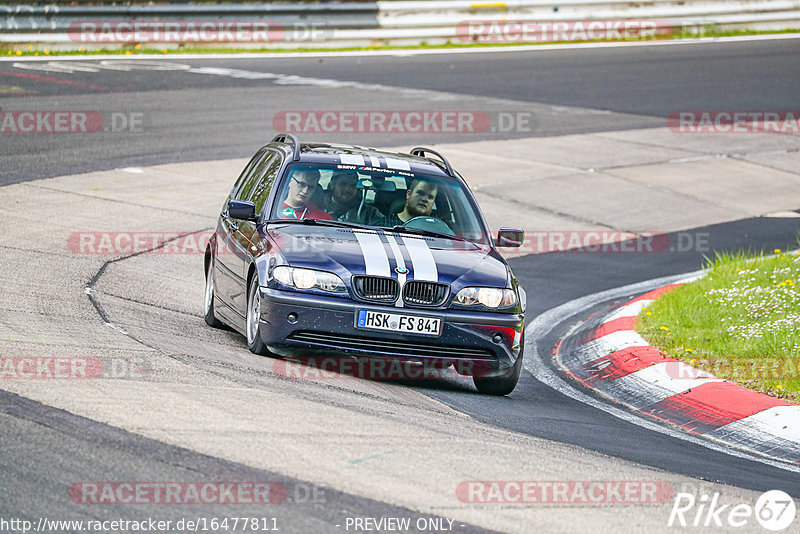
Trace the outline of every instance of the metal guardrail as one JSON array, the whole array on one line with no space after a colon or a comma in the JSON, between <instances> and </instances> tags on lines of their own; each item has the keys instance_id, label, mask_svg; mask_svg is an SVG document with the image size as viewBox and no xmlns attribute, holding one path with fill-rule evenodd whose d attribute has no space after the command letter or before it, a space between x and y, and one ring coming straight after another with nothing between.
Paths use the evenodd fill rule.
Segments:
<instances>
[{"instance_id":1,"label":"metal guardrail","mask_svg":"<svg viewBox=\"0 0 800 534\"><path fill-rule=\"evenodd\" d=\"M149 5L137 3L116 4L105 0L95 0L89 5L71 0L46 4L14 5L0 4L0 47L8 48L20 44L37 43L55 49L75 49L81 46L100 48L118 48L140 43L144 46L175 47L184 44L269 48L330 47L428 43L435 44L472 42L462 28L471 22L496 22L500 24L516 21L551 23L583 21L648 20L671 25L673 30L693 32L710 26L720 29L767 29L800 28L800 0L610 0L510 0L503 2L459 0L318 2L205 4L178 2ZM126 22L144 24L260 23L280 28L283 36L265 41L243 42L224 38L207 42L149 39L95 43L75 38L75 28L81 23L118 25Z\"/></svg>"},{"instance_id":2,"label":"metal guardrail","mask_svg":"<svg viewBox=\"0 0 800 534\"><path fill-rule=\"evenodd\" d=\"M0 32L52 32L67 31L71 24L83 22L132 21L226 21L230 20L275 22L283 24L311 24L328 28L377 28L377 4L373 2L348 2L348 3L280 4L198 4L177 3L153 5L0 5Z\"/></svg>"}]
</instances>

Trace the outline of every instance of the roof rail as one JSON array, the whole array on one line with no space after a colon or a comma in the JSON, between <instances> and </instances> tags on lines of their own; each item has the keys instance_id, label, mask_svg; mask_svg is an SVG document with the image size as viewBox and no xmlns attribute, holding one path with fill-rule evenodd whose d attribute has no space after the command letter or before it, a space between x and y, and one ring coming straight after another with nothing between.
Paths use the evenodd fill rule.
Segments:
<instances>
[{"instance_id":1,"label":"roof rail","mask_svg":"<svg viewBox=\"0 0 800 534\"><path fill-rule=\"evenodd\" d=\"M429 148L421 147L416 147L411 149L410 154L416 156L426 158L425 154L428 153L432 154L440 159L443 164L443 167L446 171L448 175L455 177L456 175L448 160L444 156L437 152ZM434 161L434 163L438 163Z\"/></svg>"},{"instance_id":2,"label":"roof rail","mask_svg":"<svg viewBox=\"0 0 800 534\"><path fill-rule=\"evenodd\" d=\"M285 133L276 135L271 142L276 143L284 143L289 144L289 141L293 146L293 161L298 161L300 158L300 143L297 137L291 134Z\"/></svg>"}]
</instances>

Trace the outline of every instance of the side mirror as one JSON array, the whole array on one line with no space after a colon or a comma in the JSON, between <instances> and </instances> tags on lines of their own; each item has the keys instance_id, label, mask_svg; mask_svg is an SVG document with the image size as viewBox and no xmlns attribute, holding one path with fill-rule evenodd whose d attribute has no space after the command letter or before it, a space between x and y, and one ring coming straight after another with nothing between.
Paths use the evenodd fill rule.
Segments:
<instances>
[{"instance_id":1,"label":"side mirror","mask_svg":"<svg viewBox=\"0 0 800 534\"><path fill-rule=\"evenodd\" d=\"M524 241L524 232L523 230L507 228L500 228L497 235L496 246L501 247L521 247Z\"/></svg>"},{"instance_id":2,"label":"side mirror","mask_svg":"<svg viewBox=\"0 0 800 534\"><path fill-rule=\"evenodd\" d=\"M254 203L245 201L231 200L228 205L228 214L231 218L249 221L256 221L257 217L255 213L255 207Z\"/></svg>"}]
</instances>

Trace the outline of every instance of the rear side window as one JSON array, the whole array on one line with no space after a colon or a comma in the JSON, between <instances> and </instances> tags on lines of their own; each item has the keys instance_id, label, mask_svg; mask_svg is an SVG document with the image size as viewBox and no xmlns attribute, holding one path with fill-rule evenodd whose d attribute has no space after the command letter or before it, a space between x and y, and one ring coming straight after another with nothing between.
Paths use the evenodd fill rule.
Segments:
<instances>
[{"instance_id":1,"label":"rear side window","mask_svg":"<svg viewBox=\"0 0 800 534\"><path fill-rule=\"evenodd\" d=\"M261 213L265 203L271 191L281 166L283 159L280 155L274 153L274 157L264 159L262 164L260 164L254 173L260 177L255 181L255 185L253 189L249 200L255 204L255 209L256 213Z\"/></svg>"}]
</instances>

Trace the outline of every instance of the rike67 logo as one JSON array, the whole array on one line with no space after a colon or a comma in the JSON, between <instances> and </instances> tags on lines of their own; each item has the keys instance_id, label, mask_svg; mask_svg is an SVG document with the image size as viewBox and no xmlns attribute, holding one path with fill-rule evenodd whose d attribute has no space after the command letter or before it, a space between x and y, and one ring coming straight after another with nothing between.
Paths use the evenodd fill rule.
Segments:
<instances>
[{"instance_id":1,"label":"rike67 logo","mask_svg":"<svg viewBox=\"0 0 800 534\"><path fill-rule=\"evenodd\" d=\"M697 497L692 493L681 492L676 494L672 509L668 521L668 526L693 527L727 527L740 528L751 524L753 519L765 529L776 532L786 529L793 523L796 513L795 501L786 493L780 490L770 490L759 496L754 506L746 503L730 504L721 504L718 491L711 495L703 493Z\"/></svg>"}]
</instances>

